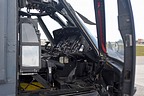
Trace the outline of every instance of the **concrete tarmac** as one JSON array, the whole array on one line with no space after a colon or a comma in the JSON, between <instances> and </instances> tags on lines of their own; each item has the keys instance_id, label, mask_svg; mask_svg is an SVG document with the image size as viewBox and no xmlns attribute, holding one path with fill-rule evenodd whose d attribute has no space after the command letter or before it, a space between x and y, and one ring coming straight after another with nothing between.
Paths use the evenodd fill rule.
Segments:
<instances>
[{"instance_id":1,"label":"concrete tarmac","mask_svg":"<svg viewBox=\"0 0 144 96\"><path fill-rule=\"evenodd\" d=\"M144 96L144 56L137 56L136 59L136 70L135 81L135 85L137 89L137 90L134 96Z\"/></svg>"}]
</instances>

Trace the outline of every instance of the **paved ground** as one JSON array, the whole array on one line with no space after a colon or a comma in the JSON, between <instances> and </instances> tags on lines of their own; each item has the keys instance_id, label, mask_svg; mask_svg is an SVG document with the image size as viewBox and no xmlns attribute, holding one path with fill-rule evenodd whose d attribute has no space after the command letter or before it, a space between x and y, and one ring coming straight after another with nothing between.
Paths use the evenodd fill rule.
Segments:
<instances>
[{"instance_id":1,"label":"paved ground","mask_svg":"<svg viewBox=\"0 0 144 96\"><path fill-rule=\"evenodd\" d=\"M135 95L133 96L144 96L144 56L137 56L137 57L136 61L137 59L136 64L136 73L135 82L137 89L137 91Z\"/></svg>"}]
</instances>

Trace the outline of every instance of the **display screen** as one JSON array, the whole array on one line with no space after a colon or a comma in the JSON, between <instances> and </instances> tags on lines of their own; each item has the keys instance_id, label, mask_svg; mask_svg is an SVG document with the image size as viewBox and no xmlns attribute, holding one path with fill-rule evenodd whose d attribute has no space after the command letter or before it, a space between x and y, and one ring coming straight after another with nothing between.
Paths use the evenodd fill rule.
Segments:
<instances>
[{"instance_id":1,"label":"display screen","mask_svg":"<svg viewBox=\"0 0 144 96\"><path fill-rule=\"evenodd\" d=\"M39 46L22 46L22 67L39 67Z\"/></svg>"},{"instance_id":2,"label":"display screen","mask_svg":"<svg viewBox=\"0 0 144 96\"><path fill-rule=\"evenodd\" d=\"M23 23L22 26L22 42L33 42L38 43L39 42L38 39L37 35L34 28L32 24L27 23Z\"/></svg>"}]
</instances>

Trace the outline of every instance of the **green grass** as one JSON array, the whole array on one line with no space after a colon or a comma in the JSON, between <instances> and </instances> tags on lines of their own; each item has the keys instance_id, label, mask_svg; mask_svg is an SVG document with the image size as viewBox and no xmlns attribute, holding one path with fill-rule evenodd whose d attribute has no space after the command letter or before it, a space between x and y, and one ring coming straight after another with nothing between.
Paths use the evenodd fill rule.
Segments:
<instances>
[{"instance_id":1,"label":"green grass","mask_svg":"<svg viewBox=\"0 0 144 96\"><path fill-rule=\"evenodd\" d=\"M136 46L136 55L139 56L144 56L144 46Z\"/></svg>"}]
</instances>

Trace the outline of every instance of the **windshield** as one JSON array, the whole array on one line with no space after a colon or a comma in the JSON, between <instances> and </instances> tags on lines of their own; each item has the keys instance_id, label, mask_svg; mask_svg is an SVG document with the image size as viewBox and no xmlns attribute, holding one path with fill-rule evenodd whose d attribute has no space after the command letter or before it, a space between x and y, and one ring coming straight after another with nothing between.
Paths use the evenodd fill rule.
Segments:
<instances>
[{"instance_id":1,"label":"windshield","mask_svg":"<svg viewBox=\"0 0 144 96\"><path fill-rule=\"evenodd\" d=\"M86 30L88 32L88 36L89 35L96 46L98 49L97 34L96 29L95 17L94 7L93 0L89 1L87 0L83 1L85 0L67 0L67 2L71 4L71 5L75 11L75 13L80 22ZM85 23L84 21L78 13L80 13L82 15L91 22L94 23L95 23L95 24L93 24ZM83 6L79 6L79 4L83 4Z\"/></svg>"},{"instance_id":2,"label":"windshield","mask_svg":"<svg viewBox=\"0 0 144 96\"><path fill-rule=\"evenodd\" d=\"M117 15L118 17L117 6L117 1L115 0L113 0L113 3L109 2L107 1L109 0L105 0L105 5L106 21L106 38L107 46L106 44L107 50L107 52L110 57L117 59L123 62L124 60L124 51L123 40L120 33L118 29L118 22ZM95 22L94 3L93 0L67 0L67 2L69 2L72 6L74 9L75 10L82 14L83 15L90 20L90 21ZM98 48L97 37L96 25L90 25L83 22L84 21L80 19L78 14L77 16L81 21L81 23L86 27L84 28L88 29L88 33L92 39L95 43ZM83 6L79 6L79 4L83 4ZM114 19L111 19L112 18Z\"/></svg>"},{"instance_id":3,"label":"windshield","mask_svg":"<svg viewBox=\"0 0 144 96\"><path fill-rule=\"evenodd\" d=\"M68 3L70 3L74 10L78 12L84 16L89 20L95 23L95 18L94 7L93 0L67 0ZM92 33L95 37L97 37L96 30L96 25L92 25L85 23L84 24ZM80 7L79 4L82 4Z\"/></svg>"},{"instance_id":4,"label":"windshield","mask_svg":"<svg viewBox=\"0 0 144 96\"><path fill-rule=\"evenodd\" d=\"M106 37L107 47L106 45L107 49L107 52L110 57L117 59L123 62L124 60L124 47L123 40L121 36L120 32L118 28L118 11L117 0L111 0L111 2L108 1L110 0L105 0L105 11L106 27Z\"/></svg>"},{"instance_id":5,"label":"windshield","mask_svg":"<svg viewBox=\"0 0 144 96\"><path fill-rule=\"evenodd\" d=\"M74 10L78 12L84 16L89 20L95 23L95 18L94 7L93 0L67 0L68 3L70 3ZM93 35L93 36L97 37L96 29L96 25L91 25L83 22L84 24L90 31ZM79 6L79 4L83 4L83 6ZM78 14L77 16L79 17Z\"/></svg>"}]
</instances>

